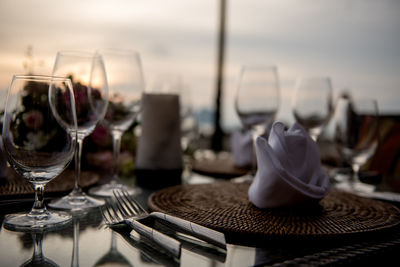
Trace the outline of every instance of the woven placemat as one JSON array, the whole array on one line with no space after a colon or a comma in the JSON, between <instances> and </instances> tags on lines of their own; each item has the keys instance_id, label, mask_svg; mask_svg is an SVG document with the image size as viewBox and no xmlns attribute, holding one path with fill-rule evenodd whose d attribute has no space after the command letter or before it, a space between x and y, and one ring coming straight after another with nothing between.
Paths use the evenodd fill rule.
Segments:
<instances>
[{"instance_id":1,"label":"woven placemat","mask_svg":"<svg viewBox=\"0 0 400 267\"><path fill-rule=\"evenodd\" d=\"M0 187L0 198L16 196L17 195L30 195L34 193L32 184L25 179L18 175L15 171L8 167L6 174L6 178L1 182ZM67 169L57 177L52 180L46 185L45 192L48 193L52 193L67 192L73 189L74 185L75 178L75 174L73 170L69 170ZM96 183L99 181L99 176L97 173L86 171L81 172L80 186L83 188L87 187Z\"/></svg>"},{"instance_id":2,"label":"woven placemat","mask_svg":"<svg viewBox=\"0 0 400 267\"><path fill-rule=\"evenodd\" d=\"M219 158L211 160L197 160L192 163L192 171L202 175L210 176L216 178L228 179L237 177L242 176L251 171L247 168L236 167L232 158L227 158L217 159Z\"/></svg>"},{"instance_id":3,"label":"woven placemat","mask_svg":"<svg viewBox=\"0 0 400 267\"><path fill-rule=\"evenodd\" d=\"M194 185L182 185L166 188L151 194L148 200L150 210L164 212L214 229L225 233L228 242L239 244L275 238L289 238L293 239L316 238L353 237L357 234L363 234L386 230L400 224L400 211L393 205L379 201L364 198L338 191L332 191L323 199L317 203L285 208L267 209L259 209L249 202L247 193L250 183L244 183L218 182L218 183Z\"/></svg>"}]
</instances>

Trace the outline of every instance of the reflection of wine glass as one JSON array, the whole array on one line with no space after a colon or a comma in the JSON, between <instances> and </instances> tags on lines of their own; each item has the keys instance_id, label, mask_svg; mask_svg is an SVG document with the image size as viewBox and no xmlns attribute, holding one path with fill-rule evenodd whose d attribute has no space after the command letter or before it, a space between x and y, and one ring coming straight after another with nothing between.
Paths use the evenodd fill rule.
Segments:
<instances>
[{"instance_id":1,"label":"reflection of wine glass","mask_svg":"<svg viewBox=\"0 0 400 267\"><path fill-rule=\"evenodd\" d=\"M107 81L102 56L98 54L87 53L83 52L58 52L53 70L53 75L68 76L71 78L73 85L78 126L78 130L76 142L77 143L75 157L75 183L74 188L70 194L60 199L51 202L49 206L55 208L72 210L96 207L103 205L104 201L93 198L86 195L79 186L81 167L82 146L84 138L90 134L94 129L96 125L104 116L108 103L108 92Z\"/></svg>"},{"instance_id":2,"label":"reflection of wine glass","mask_svg":"<svg viewBox=\"0 0 400 267\"><path fill-rule=\"evenodd\" d=\"M5 112L2 136L4 149L11 165L19 174L33 184L35 195L35 201L30 213L9 214L5 218L5 225L17 229L31 228L38 229L51 228L69 221L71 216L62 212L48 212L44 204L44 191L45 185L63 171L73 158L75 148L73 139L76 134L76 118L71 80L64 78L45 76L14 76L8 94ZM61 104L63 108L63 114L58 114L57 108ZM55 98L61 98L63 102L55 102ZM68 128L64 122L68 122Z\"/></svg>"},{"instance_id":3,"label":"reflection of wine glass","mask_svg":"<svg viewBox=\"0 0 400 267\"><path fill-rule=\"evenodd\" d=\"M358 178L359 168L375 153L379 140L378 135L378 106L376 101L371 99L357 99L353 100L347 97L343 97L338 100L336 107L334 116L335 122L335 142L339 151L346 161L352 166L353 174L352 179L347 183L343 183L341 187L345 186L349 189L361 190L371 188L361 183Z\"/></svg>"},{"instance_id":4,"label":"reflection of wine glass","mask_svg":"<svg viewBox=\"0 0 400 267\"><path fill-rule=\"evenodd\" d=\"M111 231L111 243L109 251L104 255L96 262L94 266L98 267L103 266L118 266L125 267L132 266L128 260L117 250L117 244L116 235L114 231Z\"/></svg>"},{"instance_id":5,"label":"reflection of wine glass","mask_svg":"<svg viewBox=\"0 0 400 267\"><path fill-rule=\"evenodd\" d=\"M141 105L141 100L144 87L144 82L140 58L139 54L133 51L115 50L99 50L102 56L103 54L109 87L109 105L104 120L105 125L110 129L113 140L114 166L113 175L111 182L101 186L93 188L88 192L93 195L106 197L111 196L114 189L123 189L132 194L138 193L138 189L132 188L121 184L118 173L118 164L122 135L130 126L134 121L140 111Z\"/></svg>"},{"instance_id":6,"label":"reflection of wine glass","mask_svg":"<svg viewBox=\"0 0 400 267\"><path fill-rule=\"evenodd\" d=\"M48 267L59 266L59 265L44 256L42 246L43 236L43 232L32 232L31 234L33 242L33 253L32 258L21 265L21 267L29 267L27 266L34 267Z\"/></svg>"},{"instance_id":7,"label":"reflection of wine glass","mask_svg":"<svg viewBox=\"0 0 400 267\"><path fill-rule=\"evenodd\" d=\"M311 77L309 78L302 78L297 83L292 107L295 118L301 125L307 129L314 141L316 141L324 126L329 120L331 116L333 108L332 107L332 88L330 79L327 77Z\"/></svg>"},{"instance_id":8,"label":"reflection of wine glass","mask_svg":"<svg viewBox=\"0 0 400 267\"><path fill-rule=\"evenodd\" d=\"M251 131L253 136L253 141L259 135L269 130L273 122L279 106L279 83L277 69L275 66L256 66L246 67L246 66L242 68L236 93L235 102L236 111L245 129ZM256 164L254 156L253 161L253 171L255 171Z\"/></svg>"}]
</instances>

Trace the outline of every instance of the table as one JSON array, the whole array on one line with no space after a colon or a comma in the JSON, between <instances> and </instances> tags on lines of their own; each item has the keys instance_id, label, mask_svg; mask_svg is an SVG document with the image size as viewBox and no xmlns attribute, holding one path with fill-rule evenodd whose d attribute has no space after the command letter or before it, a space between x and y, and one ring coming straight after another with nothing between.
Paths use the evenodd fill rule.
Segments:
<instances>
[{"instance_id":1,"label":"table","mask_svg":"<svg viewBox=\"0 0 400 267\"><path fill-rule=\"evenodd\" d=\"M103 224L100 209L94 209L87 212L73 214L73 221L62 229L43 233L42 247L44 256L60 266L103 266L98 265L105 256L116 255L119 260L124 259L118 266L246 266L263 266L267 265L282 266L297 266L301 264L334 265L376 264L382 266L397 265L399 261L396 257L400 249L400 231L377 235L373 237L354 240L340 240L332 243L316 242L295 242L280 244L274 241L260 248L228 244L226 251L214 248L202 247L194 243L190 243L183 247L180 259L174 259L163 253L150 242L135 234L132 237L115 232ZM40 234L17 232L11 231L2 227L0 231L0 266L20 266L33 257L33 238L40 238ZM0 213L1 222L7 213L23 210L28 210L33 202L25 202L19 205L3 207ZM151 191L143 190L142 194L138 196L138 200L144 205ZM111 249L115 244L116 250Z\"/></svg>"}]
</instances>

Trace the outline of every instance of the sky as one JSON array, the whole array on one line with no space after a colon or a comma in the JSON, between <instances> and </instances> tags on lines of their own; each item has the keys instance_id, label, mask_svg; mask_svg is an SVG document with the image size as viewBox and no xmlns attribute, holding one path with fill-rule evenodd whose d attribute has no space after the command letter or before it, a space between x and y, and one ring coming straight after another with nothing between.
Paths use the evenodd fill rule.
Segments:
<instances>
[{"instance_id":1,"label":"sky","mask_svg":"<svg viewBox=\"0 0 400 267\"><path fill-rule=\"evenodd\" d=\"M227 0L227 34L223 99L223 122L225 127L240 127L233 105L233 99L241 66L254 64L277 65L280 80L281 102L278 119L292 123L291 104L296 78L307 76L330 76L336 95L346 88L356 95L365 95L378 99L381 113L387 114L400 113L400 1L392 0L247 0ZM0 0L0 91L4 92L9 85L13 74L27 72L27 62L36 74L50 74L58 50L94 50L98 48L113 48L134 49L140 52L146 80L161 74L180 75L190 92L194 109L214 108L216 70L218 14L219 1L209 0L115 0L111 1L87 0L54 1L50 0ZM28 46L31 50L32 59L27 61Z\"/></svg>"}]
</instances>

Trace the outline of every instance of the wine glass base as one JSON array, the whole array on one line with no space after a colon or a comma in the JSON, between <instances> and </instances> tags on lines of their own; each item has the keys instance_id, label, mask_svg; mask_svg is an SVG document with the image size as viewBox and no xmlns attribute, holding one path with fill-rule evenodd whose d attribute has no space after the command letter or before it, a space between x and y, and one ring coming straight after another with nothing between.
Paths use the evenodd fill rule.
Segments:
<instances>
[{"instance_id":1,"label":"wine glass base","mask_svg":"<svg viewBox=\"0 0 400 267\"><path fill-rule=\"evenodd\" d=\"M21 213L9 214L5 216L4 225L5 228L12 230L22 231L27 230L33 231L36 230L41 230L39 231L56 228L64 225L70 222L73 217L65 212L47 211L45 216L41 215L41 218L38 218L38 216L33 216L26 213Z\"/></svg>"},{"instance_id":2,"label":"wine glass base","mask_svg":"<svg viewBox=\"0 0 400 267\"><path fill-rule=\"evenodd\" d=\"M138 188L133 188L122 184L116 183L108 183L110 184L106 184L91 188L88 193L95 196L104 197L111 197L115 194L113 194L113 190L122 190L126 191L129 195L136 195L140 193L142 191Z\"/></svg>"},{"instance_id":3,"label":"wine glass base","mask_svg":"<svg viewBox=\"0 0 400 267\"><path fill-rule=\"evenodd\" d=\"M87 195L85 193L75 194L70 193L70 194L59 199L53 201L48 204L48 206L55 209L70 210L82 210L94 208L103 206L106 202L103 200L94 198Z\"/></svg>"}]
</instances>

